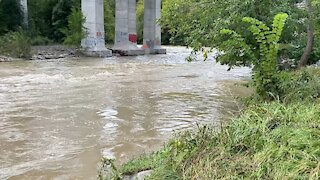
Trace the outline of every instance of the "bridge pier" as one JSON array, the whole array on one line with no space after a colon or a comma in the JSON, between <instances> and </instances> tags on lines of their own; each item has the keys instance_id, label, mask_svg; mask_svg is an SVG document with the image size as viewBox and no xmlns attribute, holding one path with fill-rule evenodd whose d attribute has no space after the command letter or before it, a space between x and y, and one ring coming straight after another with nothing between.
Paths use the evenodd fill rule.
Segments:
<instances>
[{"instance_id":1,"label":"bridge pier","mask_svg":"<svg viewBox=\"0 0 320 180\"><path fill-rule=\"evenodd\" d=\"M23 14L23 28L28 29L28 11L27 0L20 0L21 9Z\"/></svg>"},{"instance_id":2,"label":"bridge pier","mask_svg":"<svg viewBox=\"0 0 320 180\"><path fill-rule=\"evenodd\" d=\"M112 56L112 52L105 47L105 41L104 20L104 11L103 0L82 0L81 2L81 6L83 14L86 20L85 21L84 25L87 30L87 37L82 40L81 44L84 49L84 53L89 56L98 57L108 57Z\"/></svg>"},{"instance_id":3,"label":"bridge pier","mask_svg":"<svg viewBox=\"0 0 320 180\"><path fill-rule=\"evenodd\" d=\"M144 20L143 45L142 49L137 47L136 11L136 0L116 0L116 22L115 24L116 28L115 43L113 50L123 55L161 54L165 54L166 50L161 47L161 28L157 21L161 15L161 0L144 0ZM108 57L112 56L112 51L107 49L105 45L104 16L104 0L81 0L81 7L83 14L86 19L84 25L87 30L87 36L82 40L81 45L84 50L84 53L89 56L104 57ZM24 26L28 28L28 15L27 0L20 0L21 5L24 15Z\"/></svg>"},{"instance_id":4,"label":"bridge pier","mask_svg":"<svg viewBox=\"0 0 320 180\"><path fill-rule=\"evenodd\" d=\"M131 56L136 55L142 55L145 53L144 50L137 47L137 40L136 19L136 0L117 0L116 2L115 35L115 43L113 48L111 49L115 52L120 54L121 55Z\"/></svg>"},{"instance_id":5,"label":"bridge pier","mask_svg":"<svg viewBox=\"0 0 320 180\"><path fill-rule=\"evenodd\" d=\"M161 48L161 28L157 21L161 16L161 0L144 0L144 18L143 45L143 49L145 49L146 54L166 54L166 49Z\"/></svg>"}]
</instances>

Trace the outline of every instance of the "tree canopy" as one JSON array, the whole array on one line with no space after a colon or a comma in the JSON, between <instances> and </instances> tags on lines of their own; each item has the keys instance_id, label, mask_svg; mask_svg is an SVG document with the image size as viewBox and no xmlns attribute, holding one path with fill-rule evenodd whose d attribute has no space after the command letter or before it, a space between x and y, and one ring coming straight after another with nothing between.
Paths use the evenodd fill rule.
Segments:
<instances>
[{"instance_id":1,"label":"tree canopy","mask_svg":"<svg viewBox=\"0 0 320 180\"><path fill-rule=\"evenodd\" d=\"M20 1L18 0L1 0L0 3L0 35L1 35L10 31L14 31L18 30L19 27L22 26L23 18L23 14L20 5Z\"/></svg>"},{"instance_id":2,"label":"tree canopy","mask_svg":"<svg viewBox=\"0 0 320 180\"><path fill-rule=\"evenodd\" d=\"M274 16L279 13L283 12L289 15L283 34L280 41L281 45L280 55L288 59L299 59L301 56L306 45L307 34L307 25L306 20L308 16L308 12L303 3L297 0L277 0L273 1L267 0L227 0L223 1L215 0L211 1L205 0L170 0L163 3L162 17L161 22L164 28L169 29L174 41L180 41L196 50L200 50L205 46L219 49L219 45L227 39L220 33L221 29L231 29L244 34L246 41L253 41L252 35L246 32L246 25L242 20L243 17L251 17L266 23L270 24ZM312 3L317 10L313 11L314 22L318 30L319 20L319 6L319 0L313 0ZM315 62L320 55L318 49L320 50L318 34L316 34L315 47L311 59Z\"/></svg>"}]
</instances>

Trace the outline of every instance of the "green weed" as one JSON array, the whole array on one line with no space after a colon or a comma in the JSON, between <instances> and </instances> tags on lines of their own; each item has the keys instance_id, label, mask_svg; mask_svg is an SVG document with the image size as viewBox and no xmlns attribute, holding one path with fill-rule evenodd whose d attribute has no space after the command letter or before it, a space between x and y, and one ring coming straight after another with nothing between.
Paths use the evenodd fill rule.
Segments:
<instances>
[{"instance_id":1,"label":"green weed","mask_svg":"<svg viewBox=\"0 0 320 180\"><path fill-rule=\"evenodd\" d=\"M281 80L279 85L281 94L273 101L251 101L245 109L241 112L239 116L229 121L226 126L221 128L219 131L209 126L199 127L197 131L189 131L178 134L173 138L158 152L135 159L123 165L118 172L121 174L133 174L142 171L152 169L152 175L146 179L158 180L167 179L211 179L320 179L320 102L319 96L320 84L319 82L320 70L315 68L309 68L294 72L283 72L279 75Z\"/></svg>"},{"instance_id":2,"label":"green weed","mask_svg":"<svg viewBox=\"0 0 320 180\"><path fill-rule=\"evenodd\" d=\"M27 58L31 57L31 53L30 55L31 50L31 46L29 37L25 35L25 34L21 29L20 31L14 32L10 32L1 37L0 38L0 54L2 55L19 58Z\"/></svg>"}]
</instances>

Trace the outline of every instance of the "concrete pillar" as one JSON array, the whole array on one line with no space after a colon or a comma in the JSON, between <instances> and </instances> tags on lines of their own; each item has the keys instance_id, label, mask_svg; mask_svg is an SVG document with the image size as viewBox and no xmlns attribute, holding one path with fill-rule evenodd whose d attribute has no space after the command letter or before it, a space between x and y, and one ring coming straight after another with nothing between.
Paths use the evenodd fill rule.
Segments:
<instances>
[{"instance_id":1,"label":"concrete pillar","mask_svg":"<svg viewBox=\"0 0 320 180\"><path fill-rule=\"evenodd\" d=\"M20 0L21 8L21 9L23 13L24 18L23 19L23 28L28 29L28 11L27 0Z\"/></svg>"},{"instance_id":2,"label":"concrete pillar","mask_svg":"<svg viewBox=\"0 0 320 180\"><path fill-rule=\"evenodd\" d=\"M136 19L136 0L116 0L115 27L115 43L113 49L115 52L120 54L121 55L140 55L144 54L144 50L138 48L137 45Z\"/></svg>"},{"instance_id":3,"label":"concrete pillar","mask_svg":"<svg viewBox=\"0 0 320 180\"><path fill-rule=\"evenodd\" d=\"M107 57L112 56L112 54L111 50L106 49L105 44L104 20L104 10L103 1L105 0L82 0L81 2L81 6L83 14L86 20L84 24L85 27L87 31L87 36L82 41L82 48L84 49L84 53L89 56L100 57Z\"/></svg>"},{"instance_id":4,"label":"concrete pillar","mask_svg":"<svg viewBox=\"0 0 320 180\"><path fill-rule=\"evenodd\" d=\"M137 44L137 33L136 16L136 0L127 0L129 1L128 14L128 26L129 38L129 42L136 46Z\"/></svg>"},{"instance_id":5,"label":"concrete pillar","mask_svg":"<svg viewBox=\"0 0 320 180\"><path fill-rule=\"evenodd\" d=\"M143 45L143 49L145 49L146 53L149 54L165 54L166 50L161 47L161 28L157 21L161 16L161 0L144 0L144 18Z\"/></svg>"}]
</instances>

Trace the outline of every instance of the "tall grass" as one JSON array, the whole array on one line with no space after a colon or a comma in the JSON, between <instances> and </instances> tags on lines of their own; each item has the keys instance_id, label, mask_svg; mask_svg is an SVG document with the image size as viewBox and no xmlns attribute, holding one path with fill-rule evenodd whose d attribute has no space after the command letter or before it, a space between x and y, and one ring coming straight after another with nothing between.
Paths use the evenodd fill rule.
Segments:
<instances>
[{"instance_id":1,"label":"tall grass","mask_svg":"<svg viewBox=\"0 0 320 180\"><path fill-rule=\"evenodd\" d=\"M320 171L320 105L307 103L295 103L285 106L277 101L272 103L266 103L249 107L242 116L232 121L222 132L213 134L209 131L211 138L203 142L206 148L198 151L194 157L187 157L180 169L181 175L186 179L232 179L236 178L263 179L319 179Z\"/></svg>"},{"instance_id":2,"label":"tall grass","mask_svg":"<svg viewBox=\"0 0 320 180\"><path fill-rule=\"evenodd\" d=\"M148 169L153 169L153 174L147 179L260 179L320 179L320 104L306 103L292 103L288 107L278 102L271 103L265 103L248 107L239 118L234 119L225 127L219 133L207 126L201 128L196 132L185 132L176 136L161 150L153 154L133 160L124 165L119 171L123 174L131 174Z\"/></svg>"},{"instance_id":3,"label":"tall grass","mask_svg":"<svg viewBox=\"0 0 320 180\"><path fill-rule=\"evenodd\" d=\"M131 174L148 169L152 169L153 173L147 179L219 179L320 179L320 115L319 82L320 69L307 69L301 71L288 73L283 79L282 86L285 93L275 101L268 102L252 101L239 116L232 119L219 132L209 126L199 128L196 132L188 131L177 135L169 141L162 150L152 154L131 161L122 166L118 171L118 175L116 178L121 179L121 175L127 174Z\"/></svg>"}]
</instances>

